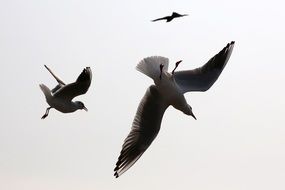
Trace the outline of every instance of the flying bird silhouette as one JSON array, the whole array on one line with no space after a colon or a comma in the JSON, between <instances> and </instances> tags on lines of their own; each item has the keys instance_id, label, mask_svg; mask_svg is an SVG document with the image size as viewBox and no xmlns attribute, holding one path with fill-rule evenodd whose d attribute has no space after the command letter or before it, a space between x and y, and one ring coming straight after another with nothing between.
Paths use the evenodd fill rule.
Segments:
<instances>
[{"instance_id":1,"label":"flying bird silhouette","mask_svg":"<svg viewBox=\"0 0 285 190\"><path fill-rule=\"evenodd\" d=\"M45 96L46 100L50 107L47 108L45 113L42 117L42 119L46 118L48 116L50 108L54 108L59 111L63 113L68 113L73 112L79 109L84 109L85 111L89 111L88 110L82 102L78 101L72 101L73 98L80 95L84 94L87 92L90 85L91 84L92 74L90 67L86 67L81 73L75 82L66 85L63 81L58 78L45 64L44 66L56 80L58 83L55 88L54 87L51 91L46 85L40 83L40 87L43 92Z\"/></svg>"},{"instance_id":2,"label":"flying bird silhouette","mask_svg":"<svg viewBox=\"0 0 285 190\"><path fill-rule=\"evenodd\" d=\"M184 93L192 91L206 91L215 83L228 61L234 47L234 41L230 42L220 52L213 57L203 66L192 70L174 72L181 61L177 62L174 69L171 73L167 72L168 68L168 58L157 56L149 57L145 58L137 65L136 69L154 80L155 85L151 85L147 90L138 107L135 117L133 121L131 130L124 142L118 160L114 169L114 175L116 178L120 176L134 164L151 144L156 137L160 129L161 123L165 110L171 105L175 108L183 112L184 114L189 115L196 119L195 115L193 113L192 108L187 102L184 96Z\"/></svg>"},{"instance_id":3,"label":"flying bird silhouette","mask_svg":"<svg viewBox=\"0 0 285 190\"><path fill-rule=\"evenodd\" d=\"M175 18L186 16L188 16L188 14L184 14L182 15L178 13L174 12L173 12L171 16L167 16L153 20L151 21L153 22L162 20L166 20L166 22L170 22L171 21Z\"/></svg>"}]
</instances>

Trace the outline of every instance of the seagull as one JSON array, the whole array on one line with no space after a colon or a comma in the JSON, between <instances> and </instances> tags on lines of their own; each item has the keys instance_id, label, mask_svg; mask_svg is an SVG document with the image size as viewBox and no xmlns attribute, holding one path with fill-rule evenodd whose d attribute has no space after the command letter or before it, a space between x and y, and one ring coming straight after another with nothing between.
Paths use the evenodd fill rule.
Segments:
<instances>
[{"instance_id":1,"label":"seagull","mask_svg":"<svg viewBox=\"0 0 285 190\"><path fill-rule=\"evenodd\" d=\"M142 155L151 144L156 137L160 129L161 123L165 110L171 105L175 108L183 112L184 114L189 115L196 119L195 115L193 113L192 108L187 102L184 96L184 93L194 91L206 91L215 83L230 58L235 42L233 41L225 46L222 50L201 67L191 70L181 71L175 72L176 69L183 60L177 61L175 67L171 73L167 72L168 68L168 58L157 56L147 57L140 61L136 68L136 69L154 80L155 85L151 85L147 90L138 107L133 121L131 130L124 142L118 160L114 169L114 176L117 178L130 168Z\"/></svg>"},{"instance_id":2,"label":"seagull","mask_svg":"<svg viewBox=\"0 0 285 190\"><path fill-rule=\"evenodd\" d=\"M171 16L167 16L153 20L151 21L153 22L161 20L164 20L165 18L166 22L170 22L171 21L175 18L186 16L188 16L188 14L184 14L182 15L178 13L174 12L173 12Z\"/></svg>"},{"instance_id":3,"label":"seagull","mask_svg":"<svg viewBox=\"0 0 285 190\"><path fill-rule=\"evenodd\" d=\"M89 111L88 110L82 102L78 101L72 101L73 98L80 95L84 94L87 92L90 85L91 84L92 74L90 67L86 67L81 73L75 82L66 85L63 81L56 76L45 64L44 66L56 80L58 83L55 88L54 87L51 91L46 85L42 84L39 85L45 96L46 100L50 107L47 108L45 113L42 117L41 119L45 119L48 115L51 108L55 108L57 110L63 113L68 113L73 112L79 109L84 109L85 111Z\"/></svg>"}]
</instances>

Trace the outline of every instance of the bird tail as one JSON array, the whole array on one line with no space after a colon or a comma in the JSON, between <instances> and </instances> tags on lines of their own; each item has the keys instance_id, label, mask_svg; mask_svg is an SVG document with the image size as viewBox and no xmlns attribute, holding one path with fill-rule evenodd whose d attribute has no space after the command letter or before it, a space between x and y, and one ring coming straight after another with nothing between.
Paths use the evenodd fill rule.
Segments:
<instances>
[{"instance_id":1,"label":"bird tail","mask_svg":"<svg viewBox=\"0 0 285 190\"><path fill-rule=\"evenodd\" d=\"M160 75L161 71L160 70L160 65L162 65L165 67L161 68L165 71L169 70L168 69L168 62L169 62L168 58L163 57L159 56L153 56L145 58L144 59L140 61L136 67L137 70L153 79L154 80L158 79Z\"/></svg>"},{"instance_id":2,"label":"bird tail","mask_svg":"<svg viewBox=\"0 0 285 190\"><path fill-rule=\"evenodd\" d=\"M48 99L52 97L50 89L45 85L43 84L41 84L39 85L47 100Z\"/></svg>"}]
</instances>

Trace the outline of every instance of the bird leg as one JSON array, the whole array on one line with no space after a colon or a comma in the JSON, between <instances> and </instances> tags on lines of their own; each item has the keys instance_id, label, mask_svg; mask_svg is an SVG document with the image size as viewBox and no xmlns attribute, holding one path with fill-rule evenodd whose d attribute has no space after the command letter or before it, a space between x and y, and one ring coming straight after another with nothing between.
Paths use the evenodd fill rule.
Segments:
<instances>
[{"instance_id":1,"label":"bird leg","mask_svg":"<svg viewBox=\"0 0 285 190\"><path fill-rule=\"evenodd\" d=\"M159 77L161 81L162 72L164 65L162 64L160 64L160 76Z\"/></svg>"},{"instance_id":2,"label":"bird leg","mask_svg":"<svg viewBox=\"0 0 285 190\"><path fill-rule=\"evenodd\" d=\"M176 62L175 67L172 72L173 75L174 73L174 72L178 66L182 61L181 59L180 61Z\"/></svg>"},{"instance_id":3,"label":"bird leg","mask_svg":"<svg viewBox=\"0 0 285 190\"><path fill-rule=\"evenodd\" d=\"M40 118L43 119L44 119L48 116L49 112L49 110L53 107L48 107L46 110L45 114Z\"/></svg>"}]
</instances>

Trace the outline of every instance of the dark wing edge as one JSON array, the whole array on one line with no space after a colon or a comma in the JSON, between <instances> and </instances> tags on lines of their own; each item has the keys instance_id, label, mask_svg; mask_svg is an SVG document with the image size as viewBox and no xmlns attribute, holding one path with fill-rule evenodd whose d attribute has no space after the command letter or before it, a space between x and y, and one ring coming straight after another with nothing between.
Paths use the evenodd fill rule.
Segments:
<instances>
[{"instance_id":1,"label":"dark wing edge","mask_svg":"<svg viewBox=\"0 0 285 190\"><path fill-rule=\"evenodd\" d=\"M85 67L79 76L76 81L78 83L86 83L90 86L92 78L92 74L91 69L90 67L86 67L86 69Z\"/></svg>"},{"instance_id":2,"label":"dark wing edge","mask_svg":"<svg viewBox=\"0 0 285 190\"><path fill-rule=\"evenodd\" d=\"M207 91L215 82L216 81L226 65L230 57L234 47L235 42L233 41L229 43L219 52L219 53L214 56L205 64L201 67L197 68L193 70L181 71L175 72L174 77L176 82L184 92L195 91Z\"/></svg>"},{"instance_id":3,"label":"dark wing edge","mask_svg":"<svg viewBox=\"0 0 285 190\"><path fill-rule=\"evenodd\" d=\"M92 78L92 73L90 67L85 67L87 68L84 68L80 75L78 77L76 81L76 82L66 85L59 90L54 94L54 96L59 98L63 98L67 100L71 100L75 97L86 93L88 90L90 86Z\"/></svg>"},{"instance_id":4,"label":"dark wing edge","mask_svg":"<svg viewBox=\"0 0 285 190\"><path fill-rule=\"evenodd\" d=\"M166 16L164 17L152 20L150 21L154 22L162 20L168 20L169 16Z\"/></svg>"},{"instance_id":5,"label":"dark wing edge","mask_svg":"<svg viewBox=\"0 0 285 190\"><path fill-rule=\"evenodd\" d=\"M163 115L165 111L168 106L164 102L156 87L152 84L147 90L138 107L132 126L131 130L127 137L124 141L118 160L114 169L114 176L117 178L130 168L141 156L150 145L156 137L160 129L161 122Z\"/></svg>"},{"instance_id":6,"label":"dark wing edge","mask_svg":"<svg viewBox=\"0 0 285 190\"><path fill-rule=\"evenodd\" d=\"M59 84L60 85L64 86L65 84L60 78L55 75L47 65L44 65L45 67L56 80Z\"/></svg>"},{"instance_id":7,"label":"dark wing edge","mask_svg":"<svg viewBox=\"0 0 285 190\"><path fill-rule=\"evenodd\" d=\"M64 86L65 86L65 83L58 77L57 77L47 65L44 65L44 66L49 72L56 80L58 83L51 91L51 93L52 95L56 93L58 90Z\"/></svg>"}]
</instances>

